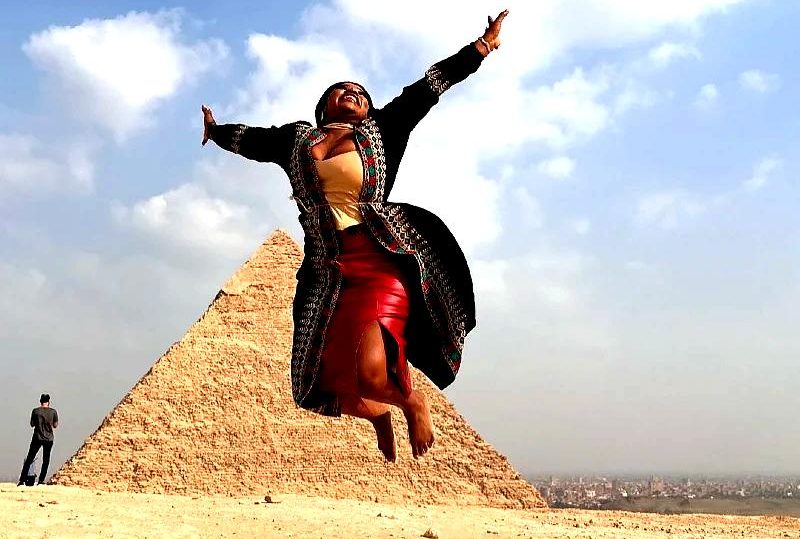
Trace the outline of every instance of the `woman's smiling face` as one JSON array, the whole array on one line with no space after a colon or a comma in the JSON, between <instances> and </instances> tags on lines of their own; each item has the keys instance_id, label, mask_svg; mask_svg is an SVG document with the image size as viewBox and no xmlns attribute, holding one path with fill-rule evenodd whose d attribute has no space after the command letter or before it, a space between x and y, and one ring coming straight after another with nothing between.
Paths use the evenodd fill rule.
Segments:
<instances>
[{"instance_id":1,"label":"woman's smiling face","mask_svg":"<svg viewBox=\"0 0 800 539\"><path fill-rule=\"evenodd\" d=\"M361 119L366 118L369 110L369 103L367 98L365 89L361 86L354 83L347 82L338 85L328 94L324 116L325 122L329 122L350 119Z\"/></svg>"}]
</instances>

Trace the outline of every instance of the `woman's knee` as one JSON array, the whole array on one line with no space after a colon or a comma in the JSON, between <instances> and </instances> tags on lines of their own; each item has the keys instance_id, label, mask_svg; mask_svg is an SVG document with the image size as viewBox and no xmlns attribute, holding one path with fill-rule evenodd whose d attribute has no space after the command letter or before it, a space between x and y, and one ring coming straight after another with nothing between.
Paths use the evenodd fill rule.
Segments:
<instances>
[{"instance_id":1,"label":"woman's knee","mask_svg":"<svg viewBox=\"0 0 800 539\"><path fill-rule=\"evenodd\" d=\"M385 390L387 381L385 357L378 357L376 355L369 358L365 358L365 361L359 362L357 373L358 386L361 394L365 396L374 395L379 393Z\"/></svg>"}]
</instances>

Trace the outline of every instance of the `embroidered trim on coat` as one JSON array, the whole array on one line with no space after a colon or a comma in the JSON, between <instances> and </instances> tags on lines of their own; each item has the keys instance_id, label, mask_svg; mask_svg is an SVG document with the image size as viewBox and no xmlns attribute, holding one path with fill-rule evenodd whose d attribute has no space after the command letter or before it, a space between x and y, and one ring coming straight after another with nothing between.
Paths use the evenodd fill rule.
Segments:
<instances>
[{"instance_id":1,"label":"embroidered trim on coat","mask_svg":"<svg viewBox=\"0 0 800 539\"><path fill-rule=\"evenodd\" d=\"M364 167L364 181L358 201L379 201L384 199L384 195L386 175L386 161L384 148L376 122L373 118L366 118L359 126L356 131L356 140Z\"/></svg>"},{"instance_id":2,"label":"embroidered trim on coat","mask_svg":"<svg viewBox=\"0 0 800 539\"><path fill-rule=\"evenodd\" d=\"M438 66L434 64L425 73L425 77L431 88L437 96L441 96L452 84L452 81L448 80L441 71Z\"/></svg>"},{"instance_id":3,"label":"embroidered trim on coat","mask_svg":"<svg viewBox=\"0 0 800 539\"><path fill-rule=\"evenodd\" d=\"M318 377L325 337L332 314L332 306L336 304L341 280L324 262L336 255L330 251L339 251L331 216L320 211L321 206L318 199L320 195L313 163L310 159L309 148L325 136L318 130L309 127L298 129L290 162L289 173L294 197L301 211L300 222L305 234L305 255L310 258L306 278L309 285L298 292L295 301L301 303L297 308L299 313L295 321L291 370L293 395L296 402L300 405L308 399ZM327 415L341 415L338 400L334 399L320 406L310 408L315 411ZM312 212L303 210L312 207Z\"/></svg>"},{"instance_id":4,"label":"embroidered trim on coat","mask_svg":"<svg viewBox=\"0 0 800 539\"><path fill-rule=\"evenodd\" d=\"M428 311L443 340L441 347L441 354L447 361L454 373L458 372L466 333L466 321L467 317L463 303L451 284L441 259L430 247L427 241L408 221L402 208L391 203L374 207L375 215L381 219L384 228L388 234L384 237L384 241L390 238L394 241L385 246L398 253L413 253L420 267L421 286ZM375 228L375 222L369 223Z\"/></svg>"},{"instance_id":5,"label":"embroidered trim on coat","mask_svg":"<svg viewBox=\"0 0 800 539\"><path fill-rule=\"evenodd\" d=\"M241 139L244 133L248 128L246 125L239 124L234 132L232 136L230 145L231 149L234 153L239 154L240 150L240 145Z\"/></svg>"}]
</instances>

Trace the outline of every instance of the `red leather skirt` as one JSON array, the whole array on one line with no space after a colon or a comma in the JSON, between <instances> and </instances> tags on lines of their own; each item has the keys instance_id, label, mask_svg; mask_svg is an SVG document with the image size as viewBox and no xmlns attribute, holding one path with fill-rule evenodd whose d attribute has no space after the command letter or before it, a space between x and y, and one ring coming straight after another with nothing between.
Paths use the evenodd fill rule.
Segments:
<instances>
[{"instance_id":1,"label":"red leather skirt","mask_svg":"<svg viewBox=\"0 0 800 539\"><path fill-rule=\"evenodd\" d=\"M383 331L389 374L406 396L413 390L405 351L406 347L405 330L410 308L409 297L410 289L400 268L393 256L378 243L364 225L356 225L339 232L341 249L338 259L343 278L341 289L326 336L322 357L322 378L328 390L349 391L357 392L356 358L363 335L368 326L377 322Z\"/></svg>"}]
</instances>

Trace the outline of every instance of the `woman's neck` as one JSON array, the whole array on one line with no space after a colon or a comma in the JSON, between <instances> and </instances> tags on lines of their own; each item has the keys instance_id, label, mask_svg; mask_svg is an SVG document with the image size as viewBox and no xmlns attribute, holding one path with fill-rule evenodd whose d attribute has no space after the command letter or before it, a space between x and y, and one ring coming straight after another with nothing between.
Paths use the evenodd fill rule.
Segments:
<instances>
[{"instance_id":1,"label":"woman's neck","mask_svg":"<svg viewBox=\"0 0 800 539\"><path fill-rule=\"evenodd\" d=\"M324 124L344 124L357 125L364 119L356 114L339 114L334 116L329 117L325 117L323 120Z\"/></svg>"}]
</instances>

